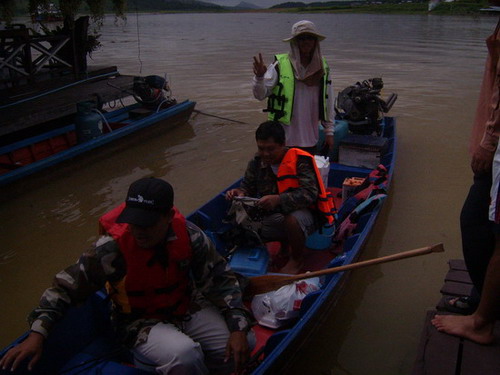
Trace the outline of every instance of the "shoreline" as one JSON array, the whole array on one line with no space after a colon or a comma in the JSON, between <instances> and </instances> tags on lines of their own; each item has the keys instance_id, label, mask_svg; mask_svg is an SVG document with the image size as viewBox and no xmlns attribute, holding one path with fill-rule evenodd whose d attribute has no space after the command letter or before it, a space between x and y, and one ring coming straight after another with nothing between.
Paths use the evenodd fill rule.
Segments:
<instances>
[{"instance_id":1,"label":"shoreline","mask_svg":"<svg viewBox=\"0 0 500 375\"><path fill-rule=\"evenodd\" d=\"M168 9L162 10L150 9L152 10L144 9L139 10L127 9L125 14L132 14L136 13L149 14L218 13L310 13L308 14L321 13L358 14L374 14L435 15L466 16L497 16L500 12L483 10L488 7L488 3L473 3L458 0L451 2L441 2L431 11L428 10L428 2L417 2L397 4L389 3L358 5L342 5L330 6L326 2L324 7L320 6L310 7L304 4L306 6L257 9L234 9L230 8L212 9ZM17 14L16 17L27 17L30 15L26 14ZM111 12L106 12L105 16L116 16Z\"/></svg>"}]
</instances>

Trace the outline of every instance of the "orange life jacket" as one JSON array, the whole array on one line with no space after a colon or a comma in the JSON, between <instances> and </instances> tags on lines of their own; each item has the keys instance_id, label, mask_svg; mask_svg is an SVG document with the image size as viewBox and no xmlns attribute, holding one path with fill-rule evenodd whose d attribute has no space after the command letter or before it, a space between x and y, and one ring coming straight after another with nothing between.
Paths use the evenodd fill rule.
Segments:
<instances>
[{"instance_id":1,"label":"orange life jacket","mask_svg":"<svg viewBox=\"0 0 500 375\"><path fill-rule=\"evenodd\" d=\"M124 203L102 216L99 221L101 233L105 232L112 236L117 243L125 259L127 270L126 276L121 280L107 285L108 291L119 313L132 314L138 318L155 318L164 320L173 317L180 317L186 313L190 299L190 292L189 267L192 257L192 251L185 219L176 208L171 227L175 233L177 239L167 242L165 248L167 263L166 267L156 261L148 264L156 250L140 248L131 234L128 224L122 224L116 223L116 219L125 207Z\"/></svg>"},{"instance_id":2,"label":"orange life jacket","mask_svg":"<svg viewBox=\"0 0 500 375\"><path fill-rule=\"evenodd\" d=\"M324 185L319 171L312 155L298 148L291 148L286 153L279 167L277 176L278 182L278 190L280 194L290 189L299 187L299 179L297 173L297 162L298 156L305 156L310 158L315 172L319 192L318 197L314 206L324 217L328 225L334 225L336 210L331 193L327 191Z\"/></svg>"}]
</instances>

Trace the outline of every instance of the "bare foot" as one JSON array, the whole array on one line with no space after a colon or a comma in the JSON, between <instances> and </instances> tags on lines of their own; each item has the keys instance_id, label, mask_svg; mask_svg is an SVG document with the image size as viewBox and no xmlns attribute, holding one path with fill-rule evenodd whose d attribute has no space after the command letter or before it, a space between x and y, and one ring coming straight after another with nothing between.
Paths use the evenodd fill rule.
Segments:
<instances>
[{"instance_id":1,"label":"bare foot","mask_svg":"<svg viewBox=\"0 0 500 375\"><path fill-rule=\"evenodd\" d=\"M493 329L493 324L488 324L480 326L476 323L474 315L458 316L460 315L437 315L430 321L438 331L465 338L480 344L492 344L494 337L492 333Z\"/></svg>"},{"instance_id":2,"label":"bare foot","mask_svg":"<svg viewBox=\"0 0 500 375\"><path fill-rule=\"evenodd\" d=\"M291 258L289 260L284 267L280 269L280 273L291 274L298 274L301 270L303 266L303 262L301 261L297 261Z\"/></svg>"}]
</instances>

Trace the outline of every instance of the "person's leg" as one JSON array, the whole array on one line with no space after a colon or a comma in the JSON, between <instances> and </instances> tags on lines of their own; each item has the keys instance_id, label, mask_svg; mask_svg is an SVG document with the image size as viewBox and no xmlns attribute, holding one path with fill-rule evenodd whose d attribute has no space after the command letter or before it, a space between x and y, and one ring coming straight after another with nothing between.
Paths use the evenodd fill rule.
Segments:
<instances>
[{"instance_id":1,"label":"person's leg","mask_svg":"<svg viewBox=\"0 0 500 375\"><path fill-rule=\"evenodd\" d=\"M287 241L289 245L290 251L290 258L287 263L280 271L284 273L291 274L295 274L299 273L303 265L303 254L305 243L306 237L304 233L301 228L297 218L292 215L287 215L285 218L285 224L287 231L288 236Z\"/></svg>"},{"instance_id":2,"label":"person's leg","mask_svg":"<svg viewBox=\"0 0 500 375\"><path fill-rule=\"evenodd\" d=\"M316 230L317 223L311 210L307 209L300 209L288 215L274 214L264 217L262 223L261 235L264 241L280 241L282 246L281 253L290 249L290 256L286 264L280 270L280 272L290 274L297 274L301 270L303 258L303 253L307 236Z\"/></svg>"},{"instance_id":3,"label":"person's leg","mask_svg":"<svg viewBox=\"0 0 500 375\"><path fill-rule=\"evenodd\" d=\"M494 177L489 190L490 203L485 211L489 221L487 226L483 227L482 222L477 226L485 230L484 235L491 233L494 237L493 255L488 261L484 279L480 281L482 285L480 301L477 309L472 315L462 316L435 316L431 323L440 331L466 338L481 344L490 344L493 340L493 330L495 319L499 316L500 310L500 227L498 223L498 211L500 207L496 204L499 198L500 174L500 149L497 149L493 163L492 174ZM489 248L477 247L476 252L490 252ZM483 212L477 212L476 220L484 220ZM475 245L480 246L479 240ZM477 195L475 199L480 199ZM469 213L473 212L472 208Z\"/></svg>"},{"instance_id":4,"label":"person's leg","mask_svg":"<svg viewBox=\"0 0 500 375\"><path fill-rule=\"evenodd\" d=\"M303 264L303 256L306 238L310 234L315 230L315 220L310 210L306 209L293 211L290 215L285 215L285 225L288 243L290 247L290 258L286 265L279 272L290 274L296 274L301 271Z\"/></svg>"},{"instance_id":5,"label":"person's leg","mask_svg":"<svg viewBox=\"0 0 500 375\"><path fill-rule=\"evenodd\" d=\"M209 306L204 308L196 313L192 314L191 319L183 323L183 332L201 345L201 347L205 355L205 362L211 374L228 374L232 372L234 368L234 364L231 358L228 362L224 362L226 348L230 334L225 321L218 309L213 306ZM247 337L250 349L255 346L255 337L252 330Z\"/></svg>"},{"instance_id":6,"label":"person's leg","mask_svg":"<svg viewBox=\"0 0 500 375\"><path fill-rule=\"evenodd\" d=\"M433 318L432 323L439 331L466 338L481 344L489 344L494 340L493 331L494 323L500 312L500 238L497 234L495 250L488 265L479 305L476 311L471 315L462 316L458 315L438 315Z\"/></svg>"},{"instance_id":7,"label":"person's leg","mask_svg":"<svg viewBox=\"0 0 500 375\"><path fill-rule=\"evenodd\" d=\"M161 374L178 375L204 375L209 373L204 361L204 355L200 344L194 341L172 324L159 323L153 326L147 335L147 341L138 345L131 350L134 356L134 361L137 367L144 370Z\"/></svg>"},{"instance_id":8,"label":"person's leg","mask_svg":"<svg viewBox=\"0 0 500 375\"><path fill-rule=\"evenodd\" d=\"M488 217L490 198L490 192L492 181L492 174L487 174L474 177L474 182L464 203L461 213L460 220L462 240L462 249L465 262L476 291L480 292L483 288L483 283L488 264L495 247L495 236L491 228L491 223Z\"/></svg>"}]
</instances>

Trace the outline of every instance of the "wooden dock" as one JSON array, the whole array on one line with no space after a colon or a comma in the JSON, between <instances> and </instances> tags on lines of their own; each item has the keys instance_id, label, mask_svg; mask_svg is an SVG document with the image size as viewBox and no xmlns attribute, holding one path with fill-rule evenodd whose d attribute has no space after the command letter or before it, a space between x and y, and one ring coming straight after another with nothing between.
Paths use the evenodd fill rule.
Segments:
<instances>
[{"instance_id":1,"label":"wooden dock","mask_svg":"<svg viewBox=\"0 0 500 375\"><path fill-rule=\"evenodd\" d=\"M75 115L77 102L88 100L96 100L96 94L105 102L116 100L130 95L133 82L133 76L120 75L115 67L104 67L93 70L86 78L75 81L71 76L45 81L28 87L16 88L1 92L0 109L0 138L32 128L51 121Z\"/></svg>"},{"instance_id":2,"label":"wooden dock","mask_svg":"<svg viewBox=\"0 0 500 375\"><path fill-rule=\"evenodd\" d=\"M455 296L468 296L473 287L463 260L449 260L449 270L445 278L444 284L440 291L442 294L442 298L437 305L435 310L428 311L425 318L424 328L422 332L416 360L411 375L500 375L500 322L495 327L495 335L496 339L494 345L480 345L465 339L438 332L431 323L431 319L437 314L446 314L444 307L445 298Z\"/></svg>"}]
</instances>

